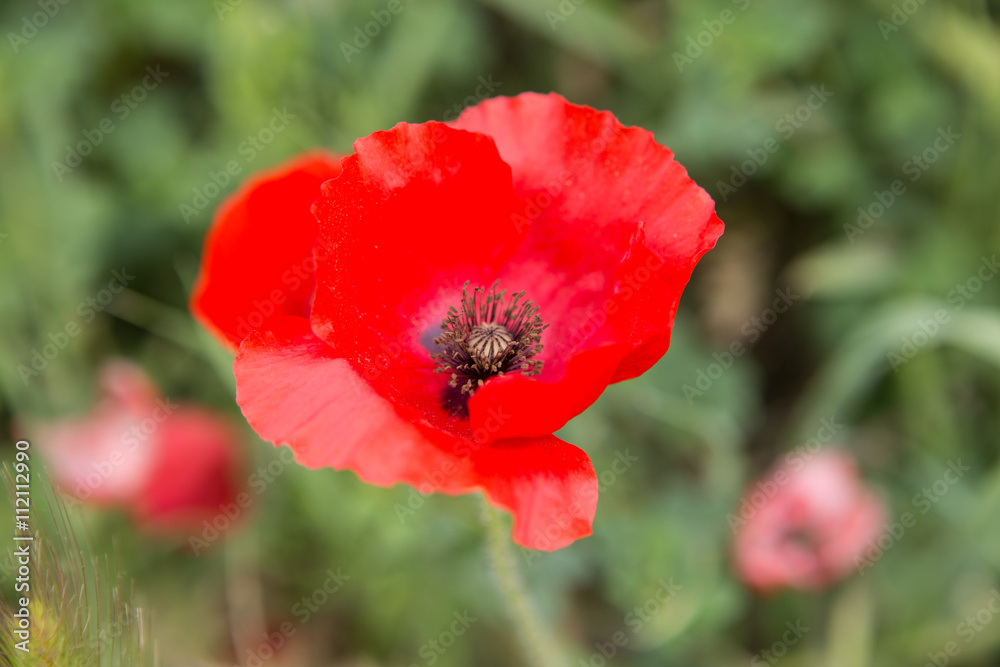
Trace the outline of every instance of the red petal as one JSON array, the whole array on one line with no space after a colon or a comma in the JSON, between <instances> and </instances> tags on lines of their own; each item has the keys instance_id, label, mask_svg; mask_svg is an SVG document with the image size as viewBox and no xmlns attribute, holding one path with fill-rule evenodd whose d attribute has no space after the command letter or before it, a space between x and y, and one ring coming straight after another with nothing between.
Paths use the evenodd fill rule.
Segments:
<instances>
[{"instance_id":1,"label":"red petal","mask_svg":"<svg viewBox=\"0 0 1000 667\"><path fill-rule=\"evenodd\" d=\"M649 131L621 125L612 114L568 103L561 96L526 93L513 98L493 98L465 111L454 126L490 135L513 172L514 188L521 200L518 221L529 230L524 244L500 278L511 289L528 289L550 326L542 342L551 349L545 354L546 374L556 379L565 373L558 364L576 351L611 341L628 343L633 350L623 360L612 381L627 379L644 371L665 352L677 304L697 260L712 247L723 230L710 196L689 178L670 150L657 144Z\"/></svg>"},{"instance_id":2,"label":"red petal","mask_svg":"<svg viewBox=\"0 0 1000 667\"><path fill-rule=\"evenodd\" d=\"M105 505L131 504L141 491L148 478L152 455L149 442L141 442L141 446L125 448L123 441L146 415L138 415L117 402L109 402L85 416L51 422L32 430L39 450L46 459L51 477L67 495L73 496L76 500Z\"/></svg>"},{"instance_id":3,"label":"red petal","mask_svg":"<svg viewBox=\"0 0 1000 667\"><path fill-rule=\"evenodd\" d=\"M586 453L552 436L520 440L502 440L486 444L450 435L423 422L413 423L401 418L390 402L378 394L349 364L313 333L307 320L300 318L274 318L266 331L257 331L243 341L234 366L237 383L237 400L249 422L263 439L290 446L298 462L310 468L350 469L367 482L386 486L401 482L414 486L422 493L439 492L457 494L482 489L493 504L513 512L515 519L514 539L525 547L549 550L559 548L589 533L597 501L597 480Z\"/></svg>"},{"instance_id":4,"label":"red petal","mask_svg":"<svg viewBox=\"0 0 1000 667\"><path fill-rule=\"evenodd\" d=\"M327 153L309 153L269 171L261 173L246 183L220 206L207 236L200 274L191 299L192 311L202 324L230 349L235 350L241 340L275 314L307 315L314 285L312 251L317 235L316 221L310 212L310 205L319 196L321 183L340 174L339 158Z\"/></svg>"},{"instance_id":5,"label":"red petal","mask_svg":"<svg viewBox=\"0 0 1000 667\"><path fill-rule=\"evenodd\" d=\"M513 541L527 548L550 551L565 547L577 539L590 535L598 497L598 481L592 464L584 451L550 435L538 438L502 440L482 448L476 455L475 465L488 498L492 504L508 510L514 515Z\"/></svg>"},{"instance_id":6,"label":"red petal","mask_svg":"<svg viewBox=\"0 0 1000 667\"><path fill-rule=\"evenodd\" d=\"M143 416L154 409L160 394L159 390L141 367L123 358L112 358L102 364L99 374L99 385L104 396L106 404L110 404L128 411L137 416Z\"/></svg>"},{"instance_id":7,"label":"red petal","mask_svg":"<svg viewBox=\"0 0 1000 667\"><path fill-rule=\"evenodd\" d=\"M117 358L103 364L99 374L103 400L84 417L50 423L38 431L38 443L50 466L52 477L65 492L84 502L122 507L132 512L141 527L156 532L186 534L199 527L202 520L215 518L221 506L232 502L240 489L236 475L241 464L238 440L228 421L202 409L175 406L158 397L158 391L141 367Z\"/></svg>"},{"instance_id":8,"label":"red petal","mask_svg":"<svg viewBox=\"0 0 1000 667\"><path fill-rule=\"evenodd\" d=\"M237 387L237 400L246 418L261 437L277 444L289 444L298 462L310 468L329 466L338 469L351 469L366 482L383 485L406 482L419 488L431 482L436 491L468 491L473 485L472 467L455 452L460 441L442 435L440 442L432 442L415 426L397 415L389 401L378 395L352 367L350 363L314 334L305 318L275 318L267 330L254 333L242 343L234 365Z\"/></svg>"},{"instance_id":9,"label":"red petal","mask_svg":"<svg viewBox=\"0 0 1000 667\"><path fill-rule=\"evenodd\" d=\"M238 442L235 432L226 421L210 412L194 408L181 408L157 426L155 452L146 487L137 497L132 509L142 525L148 529L164 532L176 532L199 529L203 520L211 520L220 514L238 512L231 507L240 489L237 478L240 468Z\"/></svg>"},{"instance_id":10,"label":"red petal","mask_svg":"<svg viewBox=\"0 0 1000 667\"><path fill-rule=\"evenodd\" d=\"M163 413L158 401L160 392L142 368L127 360L115 358L103 363L99 371L100 402L85 415L73 418L51 421L38 427L36 434L40 451L46 456L51 476L67 494L73 495L76 500L109 505L133 503L142 493L155 457L157 427L150 431L146 424L158 424Z\"/></svg>"},{"instance_id":11,"label":"red petal","mask_svg":"<svg viewBox=\"0 0 1000 667\"><path fill-rule=\"evenodd\" d=\"M534 437L552 433L562 427L571 418L582 412L597 399L609 383L620 361L629 348L623 344L608 344L579 352L571 357L565 365L559 364L563 371L560 375L545 373L538 377L510 374L492 379L469 400L469 414L474 433L488 432L491 438Z\"/></svg>"},{"instance_id":12,"label":"red petal","mask_svg":"<svg viewBox=\"0 0 1000 667\"><path fill-rule=\"evenodd\" d=\"M511 219L515 204L509 167L502 162L491 139L432 122L420 125L400 124L388 132L379 132L355 142L356 154L344 159L342 176L326 184L314 210L320 225L320 244L316 248L318 289L311 317L314 332L361 370L374 387L403 411L409 410L456 435L470 435L468 423L460 423L440 407L440 396L448 377L434 374L430 353L438 351L432 342L449 307L460 305L462 284L489 285L524 236Z\"/></svg>"}]
</instances>

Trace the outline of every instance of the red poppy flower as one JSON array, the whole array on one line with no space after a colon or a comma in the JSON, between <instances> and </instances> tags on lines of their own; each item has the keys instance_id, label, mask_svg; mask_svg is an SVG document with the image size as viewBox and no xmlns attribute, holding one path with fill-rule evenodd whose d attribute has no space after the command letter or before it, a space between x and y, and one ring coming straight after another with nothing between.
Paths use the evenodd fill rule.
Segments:
<instances>
[{"instance_id":1,"label":"red poppy flower","mask_svg":"<svg viewBox=\"0 0 1000 667\"><path fill-rule=\"evenodd\" d=\"M809 591L821 590L848 575L880 534L886 515L884 503L859 479L855 462L848 453L838 450L824 450L810 456L789 459L746 494L739 517L731 519L736 535L733 547L735 567L739 576L752 587L764 593L785 587Z\"/></svg>"},{"instance_id":2,"label":"red poppy flower","mask_svg":"<svg viewBox=\"0 0 1000 667\"><path fill-rule=\"evenodd\" d=\"M409 483L422 492L457 494L478 490L515 516L514 541L531 549L556 549L590 533L597 500L597 479L586 453L551 434L597 399L608 384L641 375L665 353L680 294L698 260L723 231L711 198L646 130L622 126L610 113L573 105L556 95L525 94L512 98L495 98L467 110L453 123L402 124L354 142L355 153L338 161L332 156L311 155L252 181L221 207L208 238L201 275L191 303L197 317L238 352L235 364L237 400L249 422L264 439L289 445L303 466L349 469L373 484Z\"/></svg>"},{"instance_id":3,"label":"red poppy flower","mask_svg":"<svg viewBox=\"0 0 1000 667\"><path fill-rule=\"evenodd\" d=\"M220 513L220 507L232 502L240 489L237 480L241 464L236 433L225 419L205 409L175 404L162 397L141 368L123 360L106 363L100 371L101 402L88 414L40 426L35 429L39 448L46 458L50 474L70 500L128 510L140 526L151 531L165 534L184 535Z\"/></svg>"}]
</instances>

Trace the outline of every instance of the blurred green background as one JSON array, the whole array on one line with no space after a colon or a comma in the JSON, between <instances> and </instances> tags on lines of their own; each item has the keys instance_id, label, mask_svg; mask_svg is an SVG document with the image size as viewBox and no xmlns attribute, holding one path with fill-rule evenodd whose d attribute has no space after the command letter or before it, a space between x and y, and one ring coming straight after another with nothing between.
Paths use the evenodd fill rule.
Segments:
<instances>
[{"instance_id":1,"label":"blurred green background","mask_svg":"<svg viewBox=\"0 0 1000 667\"><path fill-rule=\"evenodd\" d=\"M120 0L6 2L0 12L0 314L0 424L7 435L24 419L46 419L85 409L93 399L94 368L109 355L125 355L147 367L169 397L213 405L243 424L234 402L230 358L190 319L185 305L213 208L246 175L316 146L349 153L353 139L404 121L447 120L478 96L552 90L652 130L716 200L727 232L699 267L681 305L671 352L641 379L615 386L559 435L588 451L603 482L594 536L553 554L526 554L519 562L544 615L566 643L572 664L604 665L599 647L621 630L628 638L607 664L635 666L775 664L762 654L797 620L810 629L779 664L866 667L926 664L1000 583L1000 372L999 282L974 280L1000 246L1000 2L932 0L635 0L400 0L400 10L366 42L358 36L391 3L237 0L149 3ZM196 557L184 543L145 540L120 516L88 512L86 524L97 554L112 552L151 610L163 665L236 665L285 621L296 629L286 665L523 665L485 559L476 497L432 497L403 521L396 512L413 491L364 486L352 474L288 467L255 501L248 521ZM825 418L843 425L835 439L857 455L866 478L886 497L894 520L957 459L973 468L873 567L821 594L752 595L731 575L729 513L736 510L743 487L784 452L816 436ZM25 380L17 369L123 266L136 277L41 373ZM949 665L1000 665L1000 623L987 624ZM321 585L331 567L350 579L304 622L295 605ZM638 630L626 619L670 579L682 589ZM443 654L426 648L465 611L477 620ZM251 469L276 459L276 451L244 427ZM268 144L247 144L278 110L291 118ZM211 177L233 159L241 164L240 176L216 189ZM931 337L917 333L939 308L949 320ZM624 451L640 460L621 474L607 472ZM768 312L782 294L794 303L784 314ZM0 534L13 534L8 508L2 510ZM748 351L731 359L724 353L737 341ZM10 436L0 453L11 460Z\"/></svg>"}]
</instances>

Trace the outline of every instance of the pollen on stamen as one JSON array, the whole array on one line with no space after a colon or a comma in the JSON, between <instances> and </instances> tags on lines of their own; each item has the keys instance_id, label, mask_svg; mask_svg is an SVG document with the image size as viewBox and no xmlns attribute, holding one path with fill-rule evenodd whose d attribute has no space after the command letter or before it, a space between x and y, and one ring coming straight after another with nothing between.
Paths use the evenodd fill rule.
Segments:
<instances>
[{"instance_id":1,"label":"pollen on stamen","mask_svg":"<svg viewBox=\"0 0 1000 667\"><path fill-rule=\"evenodd\" d=\"M451 307L442 324L443 333L434 340L440 351L431 355L437 364L436 373L451 373L449 388L442 397L443 405L456 416L468 417L467 400L491 377L518 371L526 376L541 373L542 361L534 358L542 349L541 334L547 326L537 313L538 307L525 298L526 292L513 293L508 300L505 290L498 290L498 281L489 288L476 287L470 295L467 282L463 288L461 308Z\"/></svg>"}]
</instances>

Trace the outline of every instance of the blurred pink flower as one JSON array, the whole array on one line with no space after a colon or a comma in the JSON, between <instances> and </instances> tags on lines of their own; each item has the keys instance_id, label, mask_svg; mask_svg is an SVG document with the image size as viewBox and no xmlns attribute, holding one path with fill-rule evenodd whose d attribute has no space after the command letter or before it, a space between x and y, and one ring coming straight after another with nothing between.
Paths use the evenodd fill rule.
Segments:
<instances>
[{"instance_id":1,"label":"blurred pink flower","mask_svg":"<svg viewBox=\"0 0 1000 667\"><path fill-rule=\"evenodd\" d=\"M744 496L739 517L730 520L736 529L734 544L735 569L741 579L756 590L766 592L782 588L793 588L808 591L820 590L847 576L872 540L879 536L886 514L884 503L859 479L855 462L848 453L838 450L824 450L814 454L806 453L789 457L766 478L759 481Z\"/></svg>"},{"instance_id":2,"label":"blurred pink flower","mask_svg":"<svg viewBox=\"0 0 1000 667\"><path fill-rule=\"evenodd\" d=\"M102 366L99 375L100 400L89 413L36 427L34 441L44 457L53 482L73 501L125 509L142 528L161 534L186 534L220 513L220 505L231 503L241 489L238 481L242 464L236 432L226 419L202 408L177 405L162 396L142 369L124 360L113 360Z\"/></svg>"}]
</instances>

